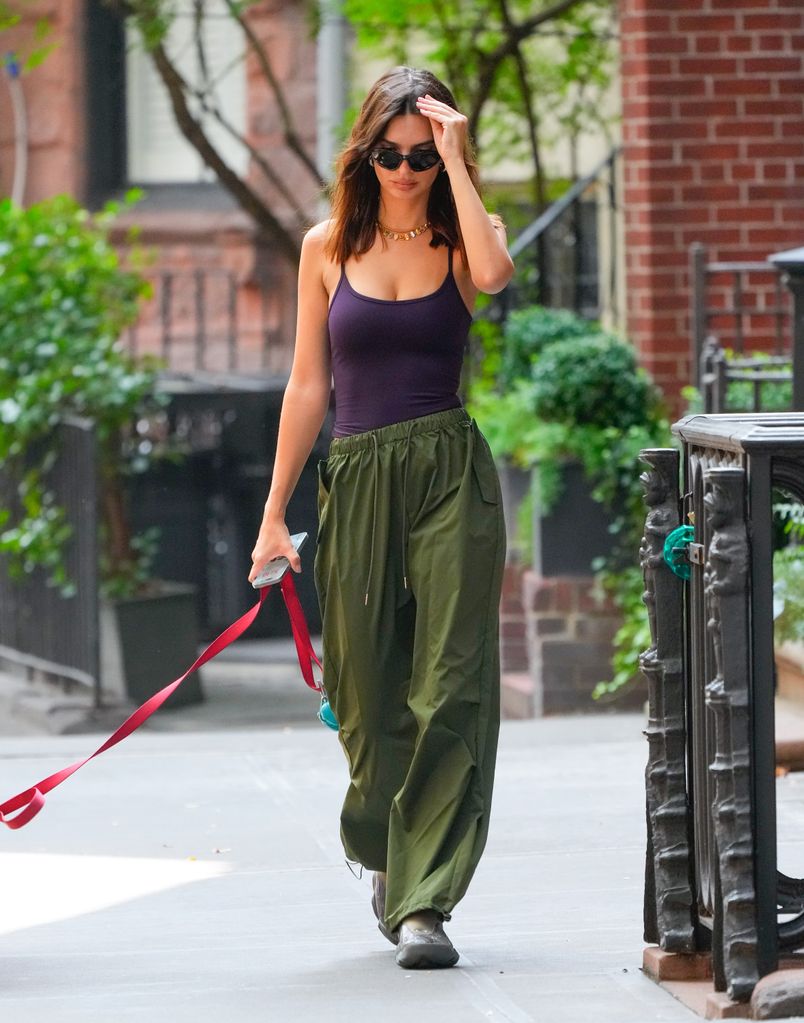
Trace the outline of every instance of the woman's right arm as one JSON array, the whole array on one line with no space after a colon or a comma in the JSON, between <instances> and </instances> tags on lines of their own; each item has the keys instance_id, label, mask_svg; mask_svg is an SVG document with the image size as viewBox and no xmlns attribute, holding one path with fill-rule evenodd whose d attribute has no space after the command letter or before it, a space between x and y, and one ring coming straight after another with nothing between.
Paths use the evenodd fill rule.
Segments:
<instances>
[{"instance_id":1,"label":"woman's right arm","mask_svg":"<svg viewBox=\"0 0 804 1023\"><path fill-rule=\"evenodd\" d=\"M292 368L283 399L271 485L256 543L251 555L253 564L248 577L251 582L267 562L278 556L286 556L295 572L301 571L300 557L291 544L285 518L287 505L322 426L328 409L331 389L331 367L327 334L328 296L323 282L325 222L312 228L303 238L299 268L297 328Z\"/></svg>"}]
</instances>

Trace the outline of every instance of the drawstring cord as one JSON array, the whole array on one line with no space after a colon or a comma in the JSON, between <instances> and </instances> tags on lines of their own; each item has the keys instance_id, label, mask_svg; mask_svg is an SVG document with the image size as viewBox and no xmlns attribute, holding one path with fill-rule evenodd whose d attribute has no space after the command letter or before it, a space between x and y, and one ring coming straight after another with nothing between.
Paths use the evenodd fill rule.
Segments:
<instances>
[{"instance_id":1,"label":"drawstring cord","mask_svg":"<svg viewBox=\"0 0 804 1023\"><path fill-rule=\"evenodd\" d=\"M378 504L379 450L379 444L376 433L372 433L373 457L372 461L373 475L373 501L371 539L369 567L365 585L364 606L368 605L369 592L373 569L375 550ZM411 420L406 434L402 497L402 542L401 559L404 590L408 588L406 558L407 536L407 493L408 471L410 459L410 444L414 420Z\"/></svg>"},{"instance_id":2,"label":"drawstring cord","mask_svg":"<svg viewBox=\"0 0 804 1023\"><path fill-rule=\"evenodd\" d=\"M375 547L375 538L377 519L378 497L379 455L379 446L376 433L372 433L373 451L373 504L370 557L368 572L365 587L365 595L364 604L368 606L368 600L369 590L373 567Z\"/></svg>"},{"instance_id":3,"label":"drawstring cord","mask_svg":"<svg viewBox=\"0 0 804 1023\"><path fill-rule=\"evenodd\" d=\"M410 442L413 423L411 419L407 430L405 452L405 464L403 472L402 513L402 543L401 560L404 590L408 589L407 581L406 566L407 526L407 504L406 495L407 491L408 469L410 458Z\"/></svg>"}]
</instances>

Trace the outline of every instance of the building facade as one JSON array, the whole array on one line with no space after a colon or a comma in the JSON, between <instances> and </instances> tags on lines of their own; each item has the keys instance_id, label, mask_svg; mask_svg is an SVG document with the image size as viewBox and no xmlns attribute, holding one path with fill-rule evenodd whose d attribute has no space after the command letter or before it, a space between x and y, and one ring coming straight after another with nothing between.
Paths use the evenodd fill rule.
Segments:
<instances>
[{"instance_id":1,"label":"building facade","mask_svg":"<svg viewBox=\"0 0 804 1023\"><path fill-rule=\"evenodd\" d=\"M26 7L25 21L4 40L5 47L25 54L35 18L48 18L56 45L42 65L21 78L24 124L7 88L0 86L0 194L10 194L23 146L27 163L23 198L27 204L64 191L93 209L137 186L145 197L119 221L121 244L128 226L137 225L140 245L153 252L149 274L155 278L154 298L133 341L140 350L159 350L167 328L171 366L177 369L233 370L274 375L288 371L295 324L295 267L229 195L178 130L167 95L138 36L100 0L42 0ZM207 5L202 68L193 36L192 3L188 0L179 9L164 46L187 81L201 86L206 74L213 82L223 116L257 152L267 155L281 188L271 183L250 158L249 150L217 123L213 114L193 111L229 167L244 178L298 243L303 228L315 221L320 185L285 145L285 127L254 52L222 3ZM268 0L248 8L248 26L265 53L305 151L316 161L316 44L300 0Z\"/></svg>"},{"instance_id":2,"label":"building facade","mask_svg":"<svg viewBox=\"0 0 804 1023\"><path fill-rule=\"evenodd\" d=\"M804 4L791 0L620 0L623 162L624 170L623 210L628 337L635 343L642 362L672 399L691 378L690 246L702 242L711 261L764 261L772 253L804 243ZM759 284L742 324L749 344L771 349L773 287ZM731 298L725 289L713 289L707 304L726 309Z\"/></svg>"}]
</instances>

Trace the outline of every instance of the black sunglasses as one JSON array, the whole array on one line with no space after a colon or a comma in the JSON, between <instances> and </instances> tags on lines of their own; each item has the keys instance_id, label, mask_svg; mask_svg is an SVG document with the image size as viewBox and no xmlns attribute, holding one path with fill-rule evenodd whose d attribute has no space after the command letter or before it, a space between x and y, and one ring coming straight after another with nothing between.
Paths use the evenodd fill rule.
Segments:
<instances>
[{"instance_id":1,"label":"black sunglasses","mask_svg":"<svg viewBox=\"0 0 804 1023\"><path fill-rule=\"evenodd\" d=\"M372 152L371 156L383 169L396 170L401 164L406 159L411 170L417 172L428 170L440 161L441 157L435 149L427 149L413 152L409 154L403 155L396 151L386 148L380 148Z\"/></svg>"}]
</instances>

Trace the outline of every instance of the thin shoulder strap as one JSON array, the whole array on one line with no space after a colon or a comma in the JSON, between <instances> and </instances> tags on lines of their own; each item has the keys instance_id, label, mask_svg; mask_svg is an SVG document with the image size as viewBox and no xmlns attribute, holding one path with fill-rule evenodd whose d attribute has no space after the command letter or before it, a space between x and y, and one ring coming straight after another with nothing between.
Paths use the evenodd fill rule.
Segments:
<instances>
[{"instance_id":1,"label":"thin shoulder strap","mask_svg":"<svg viewBox=\"0 0 804 1023\"><path fill-rule=\"evenodd\" d=\"M333 307L337 297L346 279L345 272L345 262L340 263L341 270L339 278L333 293L328 302L328 316Z\"/></svg>"}]
</instances>

